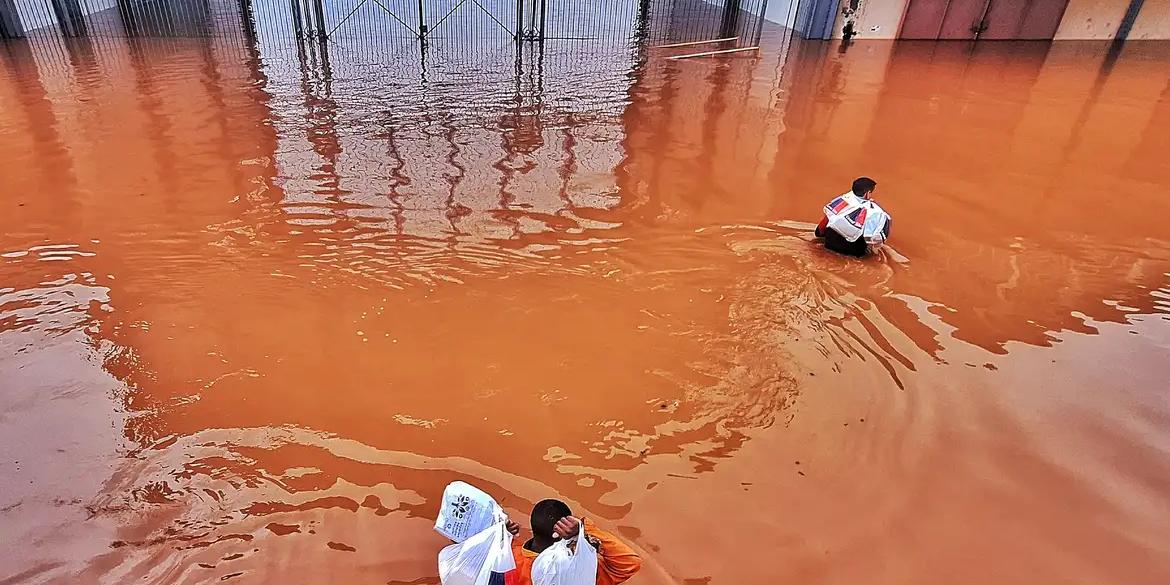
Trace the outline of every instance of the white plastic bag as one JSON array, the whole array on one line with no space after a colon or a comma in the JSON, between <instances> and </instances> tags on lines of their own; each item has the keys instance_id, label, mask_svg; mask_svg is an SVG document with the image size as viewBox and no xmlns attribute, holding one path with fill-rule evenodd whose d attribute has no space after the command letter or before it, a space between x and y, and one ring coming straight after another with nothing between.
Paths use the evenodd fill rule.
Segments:
<instances>
[{"instance_id":1,"label":"white plastic bag","mask_svg":"<svg viewBox=\"0 0 1170 585\"><path fill-rule=\"evenodd\" d=\"M437 532L458 543L481 532L502 519L506 519L500 507L491 496L469 484L459 481L451 483L445 488L434 528Z\"/></svg>"},{"instance_id":2,"label":"white plastic bag","mask_svg":"<svg viewBox=\"0 0 1170 585\"><path fill-rule=\"evenodd\" d=\"M576 542L575 551L571 549L567 540L563 539L557 542L539 554L533 563L531 575L533 585L596 585L596 580L598 559L596 550L585 538L584 522L582 520Z\"/></svg>"},{"instance_id":3,"label":"white plastic bag","mask_svg":"<svg viewBox=\"0 0 1170 585\"><path fill-rule=\"evenodd\" d=\"M870 210L866 217L863 229L863 236L868 244L873 248L881 247L889 236L892 220L889 214L875 202L869 202Z\"/></svg>"},{"instance_id":4,"label":"white plastic bag","mask_svg":"<svg viewBox=\"0 0 1170 585\"><path fill-rule=\"evenodd\" d=\"M511 546L513 537L506 531L505 521L500 521L458 543L450 545L441 550L438 556L438 571L442 585L488 585L492 572L505 573L516 568Z\"/></svg>"},{"instance_id":5,"label":"white plastic bag","mask_svg":"<svg viewBox=\"0 0 1170 585\"><path fill-rule=\"evenodd\" d=\"M856 196L850 191L836 198L824 207L824 211L827 218L827 227L834 230L849 242L854 242L863 237L870 246L881 246L888 237L891 221L890 215L875 202Z\"/></svg>"}]
</instances>

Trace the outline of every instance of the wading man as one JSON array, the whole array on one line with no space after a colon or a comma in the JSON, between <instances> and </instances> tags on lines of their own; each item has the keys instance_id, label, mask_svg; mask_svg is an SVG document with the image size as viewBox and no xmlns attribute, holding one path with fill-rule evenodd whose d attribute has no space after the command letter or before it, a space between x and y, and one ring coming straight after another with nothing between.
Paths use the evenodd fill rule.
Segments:
<instances>
[{"instance_id":1,"label":"wading man","mask_svg":"<svg viewBox=\"0 0 1170 585\"><path fill-rule=\"evenodd\" d=\"M516 568L503 575L493 574L492 585L500 583L507 585L532 585L532 566L538 555L551 546L559 539L571 539L578 535L581 522L584 522L586 539L597 551L596 585L617 585L626 581L641 569L642 560L637 553L614 535L600 529L590 521L576 518L566 504L557 500L548 499L535 504L531 514L532 538L526 541L513 540L513 552ZM520 524L509 520L506 528L515 536L520 533Z\"/></svg>"},{"instance_id":2,"label":"wading man","mask_svg":"<svg viewBox=\"0 0 1170 585\"><path fill-rule=\"evenodd\" d=\"M876 180L866 177L860 177L853 182L851 190L835 198L824 207L824 216L815 229L815 237L823 238L826 249L849 256L861 257L883 245L889 234L892 221L890 217L871 197L877 186Z\"/></svg>"}]
</instances>

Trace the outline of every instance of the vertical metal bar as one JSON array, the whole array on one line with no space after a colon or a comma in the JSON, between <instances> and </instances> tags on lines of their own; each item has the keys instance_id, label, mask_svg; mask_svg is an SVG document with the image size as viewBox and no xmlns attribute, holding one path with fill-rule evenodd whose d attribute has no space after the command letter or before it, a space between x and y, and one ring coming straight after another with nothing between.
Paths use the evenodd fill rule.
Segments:
<instances>
[{"instance_id":1,"label":"vertical metal bar","mask_svg":"<svg viewBox=\"0 0 1170 585\"><path fill-rule=\"evenodd\" d=\"M52 4L62 35L67 36L81 36L86 34L86 28L81 8L77 0L52 0Z\"/></svg>"},{"instance_id":2,"label":"vertical metal bar","mask_svg":"<svg viewBox=\"0 0 1170 585\"><path fill-rule=\"evenodd\" d=\"M311 0L311 9L314 13L314 19L316 30L315 36L320 40L325 40L326 36L326 32L322 0Z\"/></svg>"},{"instance_id":3,"label":"vertical metal bar","mask_svg":"<svg viewBox=\"0 0 1170 585\"><path fill-rule=\"evenodd\" d=\"M87 22L91 30L91 35L94 35L93 31L95 22L94 16L112 8L112 6L107 6L99 10L95 10L88 2L83 2L86 14ZM104 17L104 26L96 27L101 31L96 35L100 39L111 39L117 36L110 19Z\"/></svg>"},{"instance_id":4,"label":"vertical metal bar","mask_svg":"<svg viewBox=\"0 0 1170 585\"><path fill-rule=\"evenodd\" d=\"M127 36L133 36L138 27L130 6L130 0L117 0L117 8L122 21L124 31Z\"/></svg>"},{"instance_id":5,"label":"vertical metal bar","mask_svg":"<svg viewBox=\"0 0 1170 585\"><path fill-rule=\"evenodd\" d=\"M765 18L767 6L768 6L768 0L762 0L758 19L753 41L751 44L758 45L761 39L763 26Z\"/></svg>"},{"instance_id":6,"label":"vertical metal bar","mask_svg":"<svg viewBox=\"0 0 1170 585\"><path fill-rule=\"evenodd\" d=\"M0 0L0 39L24 38L25 34L18 10L17 9L14 0Z\"/></svg>"},{"instance_id":7,"label":"vertical metal bar","mask_svg":"<svg viewBox=\"0 0 1170 585\"><path fill-rule=\"evenodd\" d=\"M332 68L328 50L329 48L326 35L323 29L321 35L318 40L319 53L320 57L323 79L325 86L325 90L327 95L331 96L332 88Z\"/></svg>"},{"instance_id":8,"label":"vertical metal bar","mask_svg":"<svg viewBox=\"0 0 1170 585\"><path fill-rule=\"evenodd\" d=\"M185 29L185 11L181 10L184 0L173 0L170 2L157 2L160 8L168 19L171 31L169 35L172 39L181 35Z\"/></svg>"},{"instance_id":9,"label":"vertical metal bar","mask_svg":"<svg viewBox=\"0 0 1170 585\"><path fill-rule=\"evenodd\" d=\"M138 5L146 15L147 22L150 22L151 28L150 33L162 36L177 36L179 33L179 27L183 22L180 21L181 16L169 5L162 2L152 5L143 3Z\"/></svg>"},{"instance_id":10,"label":"vertical metal bar","mask_svg":"<svg viewBox=\"0 0 1170 585\"><path fill-rule=\"evenodd\" d=\"M251 0L238 0L240 11L240 15L244 32L247 40L254 42L256 35L255 22L251 4Z\"/></svg>"},{"instance_id":11,"label":"vertical metal bar","mask_svg":"<svg viewBox=\"0 0 1170 585\"><path fill-rule=\"evenodd\" d=\"M88 19L89 10L85 0L78 0L78 11L79 17L86 31L86 35L92 35L93 31L89 17ZM92 53L92 43L87 45ZM74 57L72 53L70 57Z\"/></svg>"},{"instance_id":12,"label":"vertical metal bar","mask_svg":"<svg viewBox=\"0 0 1170 585\"><path fill-rule=\"evenodd\" d=\"M160 11L151 12L147 4L136 0L126 0L126 9L132 16L133 23L136 28L136 36L161 36L163 29L163 24ZM140 45L135 45L135 50L140 50Z\"/></svg>"},{"instance_id":13,"label":"vertical metal bar","mask_svg":"<svg viewBox=\"0 0 1170 585\"><path fill-rule=\"evenodd\" d=\"M1114 39L1116 41L1126 41L1144 4L1144 0L1131 0L1126 12L1123 17Z\"/></svg>"},{"instance_id":14,"label":"vertical metal bar","mask_svg":"<svg viewBox=\"0 0 1170 585\"><path fill-rule=\"evenodd\" d=\"M528 19L528 40L531 41L535 40L536 30L536 15L537 5L535 1L530 3Z\"/></svg>"},{"instance_id":15,"label":"vertical metal bar","mask_svg":"<svg viewBox=\"0 0 1170 585\"><path fill-rule=\"evenodd\" d=\"M208 0L194 0L195 4L192 7L192 11L196 19L196 29L202 37L210 38L214 36L216 32L214 20L208 4ZM200 46L210 47L215 43L204 43Z\"/></svg>"},{"instance_id":16,"label":"vertical metal bar","mask_svg":"<svg viewBox=\"0 0 1170 585\"><path fill-rule=\"evenodd\" d=\"M524 0L517 0L516 15L516 28L514 36L517 43L521 42L522 34L523 1Z\"/></svg>"},{"instance_id":17,"label":"vertical metal bar","mask_svg":"<svg viewBox=\"0 0 1170 585\"><path fill-rule=\"evenodd\" d=\"M206 34L204 27L206 20L201 18L198 7L192 4L195 0L179 0L179 6L183 7L183 11L185 14L186 22L183 28L183 36L205 36Z\"/></svg>"},{"instance_id":18,"label":"vertical metal bar","mask_svg":"<svg viewBox=\"0 0 1170 585\"><path fill-rule=\"evenodd\" d=\"M171 25L171 32L170 36L172 40L177 37L185 36L188 24L190 20L187 16L185 8L185 4L186 0L171 0L171 2L159 2L160 5L170 19Z\"/></svg>"},{"instance_id":19,"label":"vertical metal bar","mask_svg":"<svg viewBox=\"0 0 1170 585\"><path fill-rule=\"evenodd\" d=\"M298 40L298 45L300 45L299 39L303 39L303 23L299 0L290 0L291 9L294 27L294 33Z\"/></svg>"},{"instance_id":20,"label":"vertical metal bar","mask_svg":"<svg viewBox=\"0 0 1170 585\"><path fill-rule=\"evenodd\" d=\"M62 36L69 36L73 34L68 22L68 17L59 0L50 0L49 3L53 13L55 22L56 22Z\"/></svg>"},{"instance_id":21,"label":"vertical metal bar","mask_svg":"<svg viewBox=\"0 0 1170 585\"><path fill-rule=\"evenodd\" d=\"M37 28L40 20L40 11L35 10L37 5L34 1L32 9L35 13L31 15L26 14L26 16L31 16L31 22L27 23L30 28L27 32L31 32ZM41 8L43 9L43 5Z\"/></svg>"},{"instance_id":22,"label":"vertical metal bar","mask_svg":"<svg viewBox=\"0 0 1170 585\"><path fill-rule=\"evenodd\" d=\"M419 27L417 35L419 39L425 41L426 37L428 33L427 26L425 22L423 0L418 0L417 4L418 10Z\"/></svg>"},{"instance_id":23,"label":"vertical metal bar","mask_svg":"<svg viewBox=\"0 0 1170 585\"><path fill-rule=\"evenodd\" d=\"M824 15L824 20L821 24L822 28L821 34L819 38L827 40L832 38L833 28L839 8L839 0L824 0L828 8Z\"/></svg>"},{"instance_id":24,"label":"vertical metal bar","mask_svg":"<svg viewBox=\"0 0 1170 585\"><path fill-rule=\"evenodd\" d=\"M183 14L183 22L182 33L178 36L201 36L194 33L201 29L202 22L196 9L192 4L193 0L176 0Z\"/></svg>"},{"instance_id":25,"label":"vertical metal bar","mask_svg":"<svg viewBox=\"0 0 1170 585\"><path fill-rule=\"evenodd\" d=\"M640 0L638 5L632 37L638 45L638 49L642 49L646 43L646 35L649 28L648 18L649 14L649 0Z\"/></svg>"},{"instance_id":26,"label":"vertical metal bar","mask_svg":"<svg viewBox=\"0 0 1170 585\"><path fill-rule=\"evenodd\" d=\"M539 32L539 38L542 44L544 42L546 35L546 24L547 4L547 0L540 0L540 9Z\"/></svg>"},{"instance_id":27,"label":"vertical metal bar","mask_svg":"<svg viewBox=\"0 0 1170 585\"><path fill-rule=\"evenodd\" d=\"M154 15L150 16L151 12L149 6L151 5L143 4L139 5L154 23L153 29L162 32L167 32L166 36L174 37L179 35L179 27L184 24L180 19L184 17L178 11L174 11L173 7L169 4L163 4L163 2L158 2L154 7Z\"/></svg>"},{"instance_id":28,"label":"vertical metal bar","mask_svg":"<svg viewBox=\"0 0 1170 585\"><path fill-rule=\"evenodd\" d=\"M201 28L202 32L212 38L221 38L218 18L216 18L216 14L211 5L214 0L199 0L198 7L198 12L200 16ZM216 46L217 42L210 42L206 45L213 51ZM222 35L225 40L227 35ZM218 1L214 2L218 5Z\"/></svg>"}]
</instances>

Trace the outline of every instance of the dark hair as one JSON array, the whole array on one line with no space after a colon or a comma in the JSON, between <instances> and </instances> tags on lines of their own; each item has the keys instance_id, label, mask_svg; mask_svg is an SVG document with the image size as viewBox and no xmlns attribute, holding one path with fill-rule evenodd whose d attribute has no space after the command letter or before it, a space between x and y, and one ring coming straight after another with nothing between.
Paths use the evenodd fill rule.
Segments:
<instances>
[{"instance_id":1,"label":"dark hair","mask_svg":"<svg viewBox=\"0 0 1170 585\"><path fill-rule=\"evenodd\" d=\"M853 181L852 188L853 193L858 196L864 196L868 193L874 190L877 185L876 181L868 177L860 177Z\"/></svg>"},{"instance_id":2,"label":"dark hair","mask_svg":"<svg viewBox=\"0 0 1170 585\"><path fill-rule=\"evenodd\" d=\"M563 502L553 499L547 499L537 503L534 507L531 514L531 527L535 536L543 539L552 538L555 524L562 518L572 515L571 509Z\"/></svg>"}]
</instances>

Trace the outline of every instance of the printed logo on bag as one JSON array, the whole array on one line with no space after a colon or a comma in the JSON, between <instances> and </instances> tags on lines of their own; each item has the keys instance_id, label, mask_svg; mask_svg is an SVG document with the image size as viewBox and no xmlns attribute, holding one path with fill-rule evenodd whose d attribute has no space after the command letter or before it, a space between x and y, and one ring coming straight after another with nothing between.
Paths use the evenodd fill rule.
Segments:
<instances>
[{"instance_id":1,"label":"printed logo on bag","mask_svg":"<svg viewBox=\"0 0 1170 585\"><path fill-rule=\"evenodd\" d=\"M471 501L469 497L460 494L451 504L452 508L452 513L456 518L461 520L465 518L471 507Z\"/></svg>"}]
</instances>

